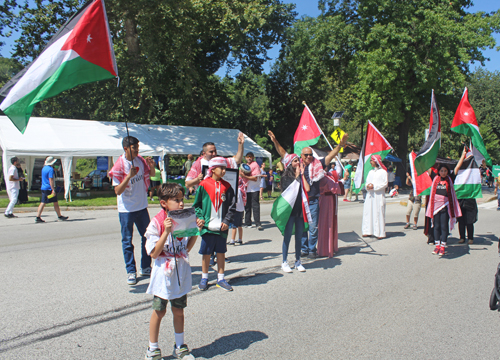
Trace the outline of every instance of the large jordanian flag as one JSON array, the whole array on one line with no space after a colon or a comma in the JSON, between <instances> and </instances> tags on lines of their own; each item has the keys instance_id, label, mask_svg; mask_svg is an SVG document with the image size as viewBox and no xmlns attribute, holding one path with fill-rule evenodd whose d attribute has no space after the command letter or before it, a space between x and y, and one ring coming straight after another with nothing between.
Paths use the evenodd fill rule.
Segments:
<instances>
[{"instance_id":1,"label":"large jordanian flag","mask_svg":"<svg viewBox=\"0 0 500 360\"><path fill-rule=\"evenodd\" d=\"M39 57L34 60L30 65L10 80L0 91L0 96L5 97L0 107L20 131L24 133L34 107L37 103L78 85L116 77L118 73L103 0L95 0L88 3L65 24L50 41Z\"/></svg>"},{"instance_id":2,"label":"large jordanian flag","mask_svg":"<svg viewBox=\"0 0 500 360\"><path fill-rule=\"evenodd\" d=\"M354 184L355 192L358 193L364 185L365 180L369 172L373 168L370 163L370 159L372 155L380 155L382 160L383 160L392 149L390 144L378 130L371 121L368 121L367 131L361 151L354 180Z\"/></svg>"},{"instance_id":3,"label":"large jordanian flag","mask_svg":"<svg viewBox=\"0 0 500 360\"><path fill-rule=\"evenodd\" d=\"M454 187L457 199L478 198L482 198L481 175L479 167L473 154L474 150L471 146L471 150L467 154L462 166L458 169L454 183Z\"/></svg>"},{"instance_id":4,"label":"large jordanian flag","mask_svg":"<svg viewBox=\"0 0 500 360\"><path fill-rule=\"evenodd\" d=\"M310 213L307 194L301 185L298 181L293 181L274 202L272 207L271 216L279 230L284 236L284 230L290 216L300 190L301 191L302 197L302 208L304 216L304 231L308 230L308 223L312 220Z\"/></svg>"},{"instance_id":5,"label":"large jordanian flag","mask_svg":"<svg viewBox=\"0 0 500 360\"><path fill-rule=\"evenodd\" d=\"M418 176L422 174L435 164L441 144L441 127L439 110L435 100L434 91L432 89L429 133L428 137L419 151L416 155L414 162L415 171Z\"/></svg>"},{"instance_id":6,"label":"large jordanian flag","mask_svg":"<svg viewBox=\"0 0 500 360\"><path fill-rule=\"evenodd\" d=\"M492 161L488 154L483 140L480 133L478 123L473 109L468 100L468 90L466 87L456 112L451 126L451 130L458 133L463 134L470 137L473 145L483 156L487 164L491 167Z\"/></svg>"},{"instance_id":7,"label":"large jordanian flag","mask_svg":"<svg viewBox=\"0 0 500 360\"><path fill-rule=\"evenodd\" d=\"M321 135L321 131L318 126L313 114L310 110L306 104L300 120L299 125L294 136L294 153L300 156L303 148L317 144Z\"/></svg>"}]
</instances>

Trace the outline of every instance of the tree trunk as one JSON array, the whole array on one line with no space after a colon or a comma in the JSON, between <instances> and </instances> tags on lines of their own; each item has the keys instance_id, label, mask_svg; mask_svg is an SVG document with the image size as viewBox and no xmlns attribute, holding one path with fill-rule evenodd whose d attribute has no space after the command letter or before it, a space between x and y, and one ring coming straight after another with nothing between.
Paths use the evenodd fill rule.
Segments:
<instances>
[{"instance_id":1,"label":"tree trunk","mask_svg":"<svg viewBox=\"0 0 500 360\"><path fill-rule=\"evenodd\" d=\"M128 17L125 21L125 41L127 45L129 55L134 61L138 61L140 49L139 48L139 44L135 20Z\"/></svg>"},{"instance_id":2,"label":"tree trunk","mask_svg":"<svg viewBox=\"0 0 500 360\"><path fill-rule=\"evenodd\" d=\"M405 120L398 125L398 135L399 137L396 150L398 156L402 161L401 165L397 167L396 176L400 176L402 186L405 186L406 172L409 168L408 159L408 136L410 124L412 119L412 115L408 112L404 110Z\"/></svg>"}]
</instances>

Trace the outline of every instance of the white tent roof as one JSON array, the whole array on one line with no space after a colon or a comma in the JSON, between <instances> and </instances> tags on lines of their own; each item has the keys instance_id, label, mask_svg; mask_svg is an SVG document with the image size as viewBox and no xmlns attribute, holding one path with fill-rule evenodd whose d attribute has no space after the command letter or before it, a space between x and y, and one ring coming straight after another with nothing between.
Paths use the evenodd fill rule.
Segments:
<instances>
[{"instance_id":1,"label":"white tent roof","mask_svg":"<svg viewBox=\"0 0 500 360\"><path fill-rule=\"evenodd\" d=\"M223 156L232 156L236 154L238 149L237 137L240 131L236 129L226 129L183 126L155 125L141 125L155 144L160 144L158 150L163 150L164 154L175 155L185 155L192 154L196 157L202 149L202 144L209 142L213 142L216 146L218 155ZM244 153L253 152L255 157L266 157L271 159L271 154L256 143L252 139L245 135Z\"/></svg>"},{"instance_id":2,"label":"white tent roof","mask_svg":"<svg viewBox=\"0 0 500 360\"><path fill-rule=\"evenodd\" d=\"M0 145L3 151L7 151L14 156L37 156L42 157L49 156L62 157L66 156L77 157L119 156L124 153L121 143L126 134L126 128L124 123L46 118L31 118L24 134L19 131L6 116L0 116ZM147 136L143 127L132 123L128 124L130 135L136 137L141 141L140 148L141 155L146 156L162 155L162 151L156 149L160 147L151 140L144 140Z\"/></svg>"}]
</instances>

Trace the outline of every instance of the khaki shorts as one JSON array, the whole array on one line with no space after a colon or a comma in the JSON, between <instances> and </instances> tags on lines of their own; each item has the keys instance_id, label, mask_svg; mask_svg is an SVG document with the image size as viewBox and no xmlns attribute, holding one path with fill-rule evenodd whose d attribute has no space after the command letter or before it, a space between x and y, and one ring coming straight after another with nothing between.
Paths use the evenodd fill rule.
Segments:
<instances>
[{"instance_id":1,"label":"khaki shorts","mask_svg":"<svg viewBox=\"0 0 500 360\"><path fill-rule=\"evenodd\" d=\"M418 219L421 206L421 203L413 203L412 201L408 200L407 207L407 211L406 215L409 216L410 216L413 211L414 214L414 218L416 218Z\"/></svg>"},{"instance_id":2,"label":"khaki shorts","mask_svg":"<svg viewBox=\"0 0 500 360\"><path fill-rule=\"evenodd\" d=\"M162 311L166 310L167 305L169 301L170 300L163 299L156 296L154 296L152 308L156 311ZM187 306L187 294L177 299L171 299L170 302L172 307L183 309Z\"/></svg>"}]
</instances>

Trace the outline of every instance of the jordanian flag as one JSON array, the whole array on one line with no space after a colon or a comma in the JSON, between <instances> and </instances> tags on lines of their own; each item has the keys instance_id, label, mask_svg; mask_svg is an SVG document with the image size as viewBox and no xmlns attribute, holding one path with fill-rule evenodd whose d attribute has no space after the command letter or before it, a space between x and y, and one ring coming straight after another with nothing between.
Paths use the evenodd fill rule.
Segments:
<instances>
[{"instance_id":1,"label":"jordanian flag","mask_svg":"<svg viewBox=\"0 0 500 360\"><path fill-rule=\"evenodd\" d=\"M468 100L468 91L465 87L464 93L456 112L451 126L451 130L458 133L463 134L470 137L473 145L482 155L489 166L493 164L488 154L483 140L480 133L478 123L473 109Z\"/></svg>"},{"instance_id":2,"label":"jordanian flag","mask_svg":"<svg viewBox=\"0 0 500 360\"><path fill-rule=\"evenodd\" d=\"M434 92L432 89L431 102L430 121L429 130L429 134L425 142L416 156L414 163L416 174L420 175L427 171L431 167L435 164L441 144L441 127L439 110L435 99Z\"/></svg>"},{"instance_id":3,"label":"jordanian flag","mask_svg":"<svg viewBox=\"0 0 500 360\"><path fill-rule=\"evenodd\" d=\"M20 73L13 77L0 91L0 96L5 97L0 107L20 131L24 133L35 105L42 100L55 96L62 92L78 85L116 77L118 73L103 0L96 0L88 3L65 24L50 41L39 57Z\"/></svg>"},{"instance_id":4,"label":"jordanian flag","mask_svg":"<svg viewBox=\"0 0 500 360\"><path fill-rule=\"evenodd\" d=\"M414 165L417 154L412 151L409 155L409 161L411 170L412 184L413 188L414 196L425 195L430 195L430 191L432 184L432 180L430 176L426 170L420 175L417 174Z\"/></svg>"},{"instance_id":5,"label":"jordanian flag","mask_svg":"<svg viewBox=\"0 0 500 360\"><path fill-rule=\"evenodd\" d=\"M368 121L367 131L361 151L354 180L354 192L358 193L364 185L365 180L369 172L373 168L370 163L371 155L380 155L382 160L383 160L392 149L390 144L378 130L371 121Z\"/></svg>"},{"instance_id":6,"label":"jordanian flag","mask_svg":"<svg viewBox=\"0 0 500 360\"><path fill-rule=\"evenodd\" d=\"M301 191L302 197L302 208L304 216L304 231L308 231L308 222L312 221L309 208L307 193L303 189L298 181L293 181L274 202L271 213L271 218L275 221L276 225L284 236L285 227L289 219L296 200L300 190ZM293 233L296 232L294 228Z\"/></svg>"},{"instance_id":7,"label":"jordanian flag","mask_svg":"<svg viewBox=\"0 0 500 360\"><path fill-rule=\"evenodd\" d=\"M473 154L472 148L467 154L467 156L459 170L457 172L456 177L454 183L454 187L457 199L478 198L482 198L481 175L479 167Z\"/></svg>"},{"instance_id":8,"label":"jordanian flag","mask_svg":"<svg viewBox=\"0 0 500 360\"><path fill-rule=\"evenodd\" d=\"M300 156L303 148L317 144L321 135L321 131L312 113L306 104L300 120L299 125L294 136L294 153Z\"/></svg>"}]
</instances>

